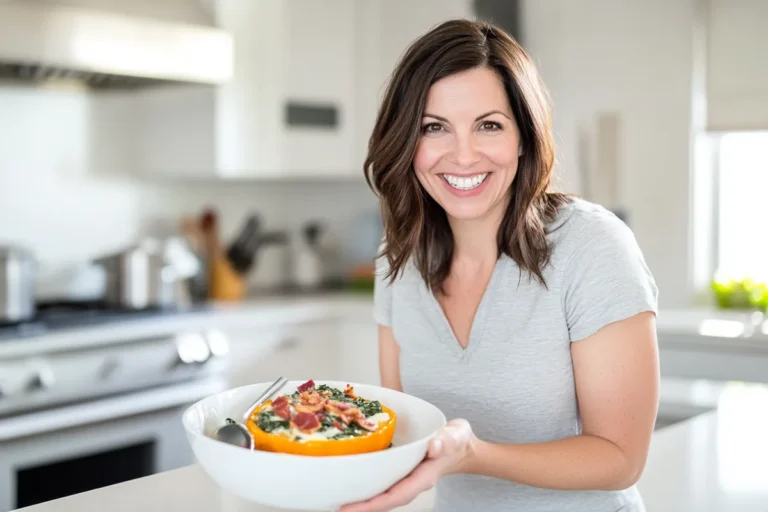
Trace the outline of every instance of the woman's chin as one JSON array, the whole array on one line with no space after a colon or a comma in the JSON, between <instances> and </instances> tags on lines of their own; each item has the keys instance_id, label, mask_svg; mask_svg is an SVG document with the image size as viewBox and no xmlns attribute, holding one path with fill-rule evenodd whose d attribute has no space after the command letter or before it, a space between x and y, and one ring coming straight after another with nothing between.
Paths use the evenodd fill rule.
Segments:
<instances>
[{"instance_id":1,"label":"woman's chin","mask_svg":"<svg viewBox=\"0 0 768 512\"><path fill-rule=\"evenodd\" d=\"M449 219L463 221L469 221L487 218L492 206L484 201L478 201L473 204L469 204L469 202L463 202L460 204L445 204L443 207Z\"/></svg>"}]
</instances>

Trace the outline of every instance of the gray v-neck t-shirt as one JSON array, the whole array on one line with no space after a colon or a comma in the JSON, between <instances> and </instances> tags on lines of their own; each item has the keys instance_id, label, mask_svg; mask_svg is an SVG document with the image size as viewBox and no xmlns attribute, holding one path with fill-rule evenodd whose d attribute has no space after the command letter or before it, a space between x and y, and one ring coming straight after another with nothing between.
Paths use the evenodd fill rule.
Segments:
<instances>
[{"instance_id":1,"label":"gray v-neck t-shirt","mask_svg":"<svg viewBox=\"0 0 768 512\"><path fill-rule=\"evenodd\" d=\"M631 230L619 219L605 208L576 198L562 209L551 226L549 237L554 246L550 265L543 271L548 290L522 272L512 259L504 255L498 260L473 322L467 349L461 348L440 306L413 265L408 265L403 273L391 286L382 278L387 262L378 260L375 296L375 321L391 328L400 349L400 373L404 391L433 403L443 411L448 419L467 418L478 438L495 443L540 443L581 434L570 347L607 325L645 311L657 312L657 287ZM436 512L482 511L569 512L640 512L645 510L636 486L622 491L568 491L537 488L484 476L461 474L442 478L437 487Z\"/></svg>"}]
</instances>

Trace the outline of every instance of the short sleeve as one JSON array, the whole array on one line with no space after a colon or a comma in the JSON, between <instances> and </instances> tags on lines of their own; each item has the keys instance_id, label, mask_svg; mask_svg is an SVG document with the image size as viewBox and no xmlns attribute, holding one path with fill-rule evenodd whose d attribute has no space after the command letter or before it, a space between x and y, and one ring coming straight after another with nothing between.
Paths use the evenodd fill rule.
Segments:
<instances>
[{"instance_id":1,"label":"short sleeve","mask_svg":"<svg viewBox=\"0 0 768 512\"><path fill-rule=\"evenodd\" d=\"M642 312L658 313L658 288L633 233L626 224L613 214L606 212L597 214L593 212L589 217L586 225L575 234L574 249L569 256L563 273L563 305L571 341L584 340L608 324L629 318Z\"/></svg>"},{"instance_id":2,"label":"short sleeve","mask_svg":"<svg viewBox=\"0 0 768 512\"><path fill-rule=\"evenodd\" d=\"M385 257L377 257L375 265L374 298L374 318L377 323L386 326L391 326L392 322L391 318L392 314L392 290L389 281L386 277L389 266Z\"/></svg>"}]
</instances>

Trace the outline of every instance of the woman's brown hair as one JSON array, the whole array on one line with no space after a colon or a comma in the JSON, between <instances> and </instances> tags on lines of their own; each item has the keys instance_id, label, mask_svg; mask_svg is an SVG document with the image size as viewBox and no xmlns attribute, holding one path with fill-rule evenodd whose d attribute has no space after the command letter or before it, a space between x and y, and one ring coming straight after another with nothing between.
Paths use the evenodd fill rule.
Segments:
<instances>
[{"instance_id":1,"label":"woman's brown hair","mask_svg":"<svg viewBox=\"0 0 768 512\"><path fill-rule=\"evenodd\" d=\"M412 257L423 279L433 291L443 291L443 284L449 273L453 255L453 237L445 212L421 186L413 169L413 160L421 134L421 120L430 86L442 78L478 67L494 69L501 79L519 130L522 150L510 200L497 235L499 254L507 254L525 271L546 286L542 272L550 260L551 248L546 238L547 227L556 217L558 208L569 200L567 196L549 191L555 156L548 94L529 56L513 38L497 27L487 23L460 19L442 23L415 41L404 54L390 78L369 143L369 151L364 165L367 183L380 198L385 243L380 257L386 257L389 268L387 278L394 280Z\"/></svg>"}]
</instances>

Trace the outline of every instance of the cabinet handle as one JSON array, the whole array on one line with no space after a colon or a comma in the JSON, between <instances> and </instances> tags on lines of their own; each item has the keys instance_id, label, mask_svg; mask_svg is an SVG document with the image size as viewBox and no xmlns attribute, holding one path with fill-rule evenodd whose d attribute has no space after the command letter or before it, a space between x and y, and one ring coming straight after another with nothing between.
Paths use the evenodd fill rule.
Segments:
<instances>
[{"instance_id":1,"label":"cabinet handle","mask_svg":"<svg viewBox=\"0 0 768 512\"><path fill-rule=\"evenodd\" d=\"M278 346L278 350L282 351L289 350L295 348L299 345L299 341L296 337L292 337L283 340Z\"/></svg>"}]
</instances>

